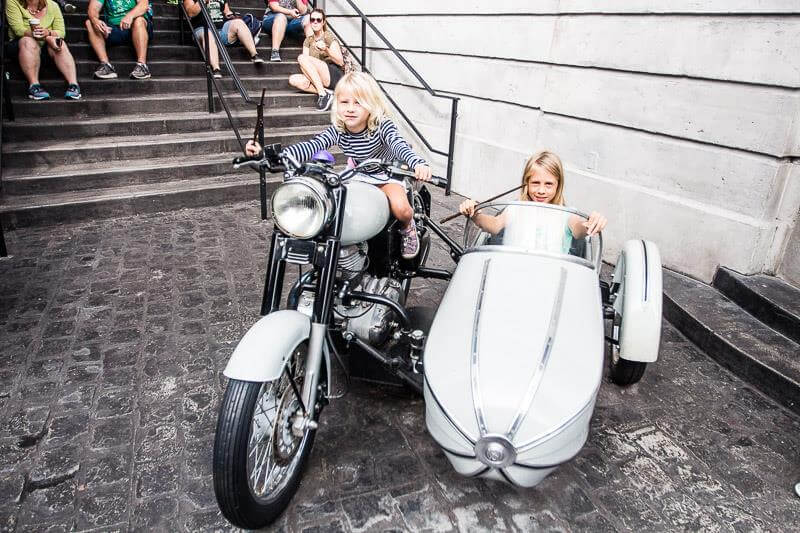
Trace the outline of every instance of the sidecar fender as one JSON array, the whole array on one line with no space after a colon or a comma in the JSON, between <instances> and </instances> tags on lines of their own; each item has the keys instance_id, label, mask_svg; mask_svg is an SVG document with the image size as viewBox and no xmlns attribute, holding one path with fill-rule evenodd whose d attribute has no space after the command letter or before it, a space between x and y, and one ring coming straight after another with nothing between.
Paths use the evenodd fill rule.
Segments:
<instances>
[{"instance_id":1,"label":"sidecar fender","mask_svg":"<svg viewBox=\"0 0 800 533\"><path fill-rule=\"evenodd\" d=\"M308 316L294 310L282 310L273 312L262 318L251 327L238 343L224 371L224 375L231 379L260 382L272 381L281 376L285 362L299 344L310 337L310 320Z\"/></svg>"},{"instance_id":2,"label":"sidecar fender","mask_svg":"<svg viewBox=\"0 0 800 533\"><path fill-rule=\"evenodd\" d=\"M619 338L619 355L622 359L649 363L657 360L660 341L662 313L662 268L659 250L653 242L645 240L629 240L622 247L614 274L614 282L622 285L614 307L622 316Z\"/></svg>"}]
</instances>

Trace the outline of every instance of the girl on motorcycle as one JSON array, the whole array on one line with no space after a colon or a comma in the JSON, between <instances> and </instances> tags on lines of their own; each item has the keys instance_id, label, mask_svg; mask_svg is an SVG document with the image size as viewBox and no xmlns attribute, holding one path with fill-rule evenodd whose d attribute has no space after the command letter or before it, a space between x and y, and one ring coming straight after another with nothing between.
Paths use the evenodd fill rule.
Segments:
<instances>
[{"instance_id":1,"label":"girl on motorcycle","mask_svg":"<svg viewBox=\"0 0 800 533\"><path fill-rule=\"evenodd\" d=\"M375 80L367 74L358 71L344 75L335 88L331 116L333 124L311 139L285 148L290 153L299 161L309 160L315 152L337 145L348 158L348 167L352 168L366 159L377 158L405 161L413 170L417 179L428 182L431 178L431 170L424 160L417 155L399 133L395 124L390 117L388 107ZM415 257L419 251L419 241L413 215L413 209L408 201L403 183L378 170L359 173L353 179L378 186L387 196L392 214L404 226L400 231L402 242L402 256L407 259ZM247 155L257 155L262 148L251 140L246 147Z\"/></svg>"},{"instance_id":2,"label":"girl on motorcycle","mask_svg":"<svg viewBox=\"0 0 800 533\"><path fill-rule=\"evenodd\" d=\"M564 172L561 160L555 153L544 150L532 155L527 161L523 172L520 186L521 190L519 200L524 201L540 202L558 205L565 205L563 194L564 184ZM507 210L496 216L476 212L476 201L469 199L460 204L459 211L470 218L483 230L495 235L505 228L508 222L508 215ZM570 235L573 239L580 239L586 236L591 236L603 230L607 223L607 218L598 212L592 212L587 221L575 215L569 217L567 224Z\"/></svg>"}]
</instances>

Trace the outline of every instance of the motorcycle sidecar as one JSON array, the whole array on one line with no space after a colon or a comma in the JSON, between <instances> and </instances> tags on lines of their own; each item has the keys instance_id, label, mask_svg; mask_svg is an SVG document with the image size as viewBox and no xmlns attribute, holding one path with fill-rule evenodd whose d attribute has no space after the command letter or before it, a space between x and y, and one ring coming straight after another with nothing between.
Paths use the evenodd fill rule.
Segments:
<instances>
[{"instance_id":1,"label":"motorcycle sidecar","mask_svg":"<svg viewBox=\"0 0 800 533\"><path fill-rule=\"evenodd\" d=\"M573 458L585 443L602 376L605 338L604 309L598 275L602 250L601 235L575 240L568 228L586 217L564 207L524 202L511 202L487 207L484 211L501 212L502 229L493 236L475 227L466 229L466 246L431 327L424 354L426 422L429 433L440 446L456 470L463 475L487 477L526 487L534 486L559 465ZM629 323L637 323L636 311L628 315Z\"/></svg>"}]
</instances>

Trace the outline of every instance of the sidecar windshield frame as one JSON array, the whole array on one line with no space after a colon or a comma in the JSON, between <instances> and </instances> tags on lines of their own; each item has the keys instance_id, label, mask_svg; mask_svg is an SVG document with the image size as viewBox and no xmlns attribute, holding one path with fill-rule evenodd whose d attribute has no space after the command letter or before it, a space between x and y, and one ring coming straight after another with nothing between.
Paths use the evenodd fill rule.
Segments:
<instances>
[{"instance_id":1,"label":"sidecar windshield frame","mask_svg":"<svg viewBox=\"0 0 800 533\"><path fill-rule=\"evenodd\" d=\"M476 213L495 217L492 223L495 227L495 235L481 228L471 218L466 221L464 231L464 245L466 252L481 251L509 252L540 255L578 263L599 271L602 255L602 237L601 233L579 239L574 238L568 224L573 216L585 221L589 216L573 208L563 206L525 201L500 201L478 207Z\"/></svg>"}]
</instances>

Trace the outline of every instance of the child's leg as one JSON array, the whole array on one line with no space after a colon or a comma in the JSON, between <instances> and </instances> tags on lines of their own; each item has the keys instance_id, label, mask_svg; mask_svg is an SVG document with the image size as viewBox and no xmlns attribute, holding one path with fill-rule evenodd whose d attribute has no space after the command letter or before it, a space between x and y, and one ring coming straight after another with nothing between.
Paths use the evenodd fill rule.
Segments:
<instances>
[{"instance_id":1,"label":"child's leg","mask_svg":"<svg viewBox=\"0 0 800 533\"><path fill-rule=\"evenodd\" d=\"M385 185L379 186L389 199L391 214L402 223L404 228L407 228L411 222L413 217L413 210L407 198L405 189L403 185L396 183L389 183Z\"/></svg>"}]
</instances>

